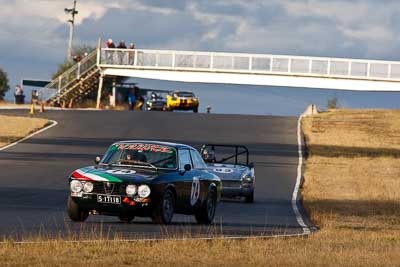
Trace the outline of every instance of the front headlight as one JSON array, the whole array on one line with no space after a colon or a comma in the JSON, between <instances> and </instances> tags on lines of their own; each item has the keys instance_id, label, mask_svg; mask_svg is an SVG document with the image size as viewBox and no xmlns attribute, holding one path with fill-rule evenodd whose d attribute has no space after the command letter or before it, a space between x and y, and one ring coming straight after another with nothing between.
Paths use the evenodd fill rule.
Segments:
<instances>
[{"instance_id":1,"label":"front headlight","mask_svg":"<svg viewBox=\"0 0 400 267\"><path fill-rule=\"evenodd\" d=\"M80 181L76 180L72 180L70 183L70 188L71 192L76 193L78 193L82 191L83 187L82 183Z\"/></svg>"},{"instance_id":2,"label":"front headlight","mask_svg":"<svg viewBox=\"0 0 400 267\"><path fill-rule=\"evenodd\" d=\"M89 193L93 191L94 186L92 182L87 182L85 183L84 183L83 187L83 191L87 193Z\"/></svg>"},{"instance_id":3,"label":"front headlight","mask_svg":"<svg viewBox=\"0 0 400 267\"><path fill-rule=\"evenodd\" d=\"M137 187L134 185L128 185L126 188L126 194L130 196L131 196L135 195L137 191Z\"/></svg>"},{"instance_id":4,"label":"front headlight","mask_svg":"<svg viewBox=\"0 0 400 267\"><path fill-rule=\"evenodd\" d=\"M151 191L149 186L145 185L140 185L138 188L138 194L141 198L145 198L149 196Z\"/></svg>"},{"instance_id":5,"label":"front headlight","mask_svg":"<svg viewBox=\"0 0 400 267\"><path fill-rule=\"evenodd\" d=\"M243 182L247 183L251 183L252 181L252 177L250 176L246 176L242 178Z\"/></svg>"}]
</instances>

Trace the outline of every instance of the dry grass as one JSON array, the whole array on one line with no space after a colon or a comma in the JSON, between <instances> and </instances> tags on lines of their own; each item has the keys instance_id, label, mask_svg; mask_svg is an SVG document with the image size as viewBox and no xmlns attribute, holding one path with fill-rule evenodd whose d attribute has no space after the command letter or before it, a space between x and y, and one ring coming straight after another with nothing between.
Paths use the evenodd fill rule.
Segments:
<instances>
[{"instance_id":1,"label":"dry grass","mask_svg":"<svg viewBox=\"0 0 400 267\"><path fill-rule=\"evenodd\" d=\"M364 130L359 129L358 119L363 111L340 111L304 119L304 128L309 144L326 147L322 155L311 146L311 156L307 159L303 192L305 206L320 230L306 238L229 240L201 241L197 240L177 241L139 242L132 243L116 241L99 240L94 243L71 243L59 241L20 245L10 242L1 246L0 253L1 265L19 265L70 266L74 265L101 266L117 265L176 266L339 266L400 266L400 178L399 159L392 154L375 153L373 157L348 153L355 146L359 148L369 147L370 141L377 148L395 147L397 141L392 134L399 131L400 112L380 111L374 115L372 111L365 112L370 119L363 120ZM340 157L331 157L327 152L332 145L336 147L335 153L345 153ZM343 127L329 127L321 117L328 118L337 125L348 125ZM370 130L375 131L384 122L388 124L377 135L371 134ZM320 123L326 128L322 133ZM381 138L389 138L388 144ZM358 126L351 126L353 120ZM325 138L328 133L332 138ZM364 142L359 139L366 138Z\"/></svg>"},{"instance_id":2,"label":"dry grass","mask_svg":"<svg viewBox=\"0 0 400 267\"><path fill-rule=\"evenodd\" d=\"M45 126L48 122L48 120L44 119L24 117L8 116L0 115L0 148L8 144L16 141Z\"/></svg>"},{"instance_id":3,"label":"dry grass","mask_svg":"<svg viewBox=\"0 0 400 267\"><path fill-rule=\"evenodd\" d=\"M3 245L0 251L1 265L58 266L192 266L343 266L381 266L385 263L397 263L400 243L389 233L383 232L366 235L364 231L342 230L332 238L332 234L323 230L321 232L308 238L281 239L230 241L217 240L211 241L178 241L140 242L130 243L124 242L98 241L94 243L69 243L62 241L34 244L17 245L11 243ZM382 256L388 257L382 263Z\"/></svg>"},{"instance_id":4,"label":"dry grass","mask_svg":"<svg viewBox=\"0 0 400 267\"><path fill-rule=\"evenodd\" d=\"M304 119L303 124L309 155L306 164L304 188L302 192L305 206L314 222L333 239L347 231L343 248L352 250L356 247L365 247L365 255L360 255L361 259L367 257L366 255L378 250L382 261L379 265L400 265L400 160L399 156L400 142L400 111L370 110L337 110ZM357 240L360 232L365 240ZM368 242L373 242L373 247L369 247Z\"/></svg>"},{"instance_id":5,"label":"dry grass","mask_svg":"<svg viewBox=\"0 0 400 267\"><path fill-rule=\"evenodd\" d=\"M348 156L352 157L357 156L380 156L384 155L391 156L400 156L400 110L337 110L329 112L323 113L316 116L309 117L303 120L303 128L306 134L307 141L307 145L309 152L324 156Z\"/></svg>"}]
</instances>

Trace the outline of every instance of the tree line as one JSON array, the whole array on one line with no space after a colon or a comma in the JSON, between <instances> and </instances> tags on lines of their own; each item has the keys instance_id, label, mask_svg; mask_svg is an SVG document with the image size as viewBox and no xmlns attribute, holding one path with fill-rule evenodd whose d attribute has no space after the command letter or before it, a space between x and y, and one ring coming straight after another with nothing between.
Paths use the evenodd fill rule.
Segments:
<instances>
[{"instance_id":1,"label":"tree line","mask_svg":"<svg viewBox=\"0 0 400 267\"><path fill-rule=\"evenodd\" d=\"M0 101L3 100L4 100L5 93L10 89L9 85L9 81L7 73L1 68L0 69Z\"/></svg>"}]
</instances>

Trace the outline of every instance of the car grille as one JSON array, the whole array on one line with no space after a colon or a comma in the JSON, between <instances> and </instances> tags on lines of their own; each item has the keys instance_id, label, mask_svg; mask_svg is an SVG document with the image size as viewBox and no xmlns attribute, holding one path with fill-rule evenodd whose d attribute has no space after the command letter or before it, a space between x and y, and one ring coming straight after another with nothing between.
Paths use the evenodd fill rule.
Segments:
<instances>
[{"instance_id":1,"label":"car grille","mask_svg":"<svg viewBox=\"0 0 400 267\"><path fill-rule=\"evenodd\" d=\"M108 183L110 185L108 188L107 183L108 182L95 182L94 185L93 193L103 194L107 194L124 195L126 194L126 185L125 185L121 183Z\"/></svg>"},{"instance_id":2,"label":"car grille","mask_svg":"<svg viewBox=\"0 0 400 267\"><path fill-rule=\"evenodd\" d=\"M241 186L241 181L224 181L223 179L222 183L222 187L225 188L240 188Z\"/></svg>"}]
</instances>

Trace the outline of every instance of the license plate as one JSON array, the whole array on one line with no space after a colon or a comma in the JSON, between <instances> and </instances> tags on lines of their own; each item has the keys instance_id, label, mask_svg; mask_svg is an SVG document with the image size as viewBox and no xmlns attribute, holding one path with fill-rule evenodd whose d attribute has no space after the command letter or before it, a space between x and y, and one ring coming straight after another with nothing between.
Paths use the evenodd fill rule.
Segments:
<instances>
[{"instance_id":1,"label":"license plate","mask_svg":"<svg viewBox=\"0 0 400 267\"><path fill-rule=\"evenodd\" d=\"M121 204L121 198L120 196L106 195L97 195L97 202L100 203L118 204Z\"/></svg>"}]
</instances>

